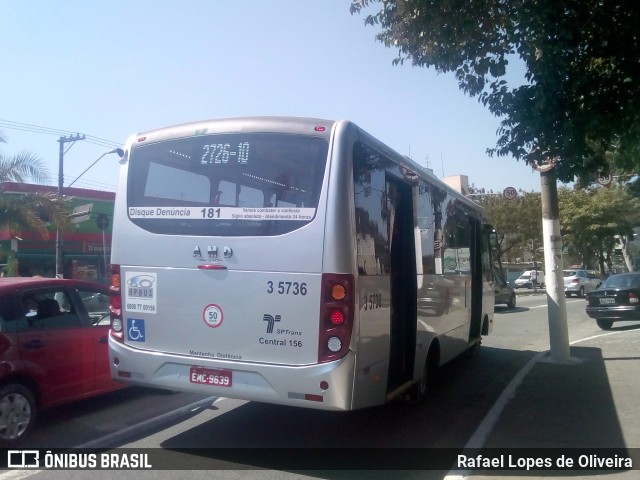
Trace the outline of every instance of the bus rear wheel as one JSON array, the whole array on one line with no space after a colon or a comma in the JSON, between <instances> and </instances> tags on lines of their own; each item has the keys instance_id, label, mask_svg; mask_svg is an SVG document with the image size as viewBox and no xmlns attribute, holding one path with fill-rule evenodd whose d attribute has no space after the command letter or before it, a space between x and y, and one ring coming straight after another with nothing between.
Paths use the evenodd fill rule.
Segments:
<instances>
[{"instance_id":1,"label":"bus rear wheel","mask_svg":"<svg viewBox=\"0 0 640 480\"><path fill-rule=\"evenodd\" d=\"M420 381L413 386L409 392L409 398L412 402L420 404L425 402L429 396L434 384L434 380L437 373L437 356L433 348L430 350L425 363Z\"/></svg>"}]
</instances>

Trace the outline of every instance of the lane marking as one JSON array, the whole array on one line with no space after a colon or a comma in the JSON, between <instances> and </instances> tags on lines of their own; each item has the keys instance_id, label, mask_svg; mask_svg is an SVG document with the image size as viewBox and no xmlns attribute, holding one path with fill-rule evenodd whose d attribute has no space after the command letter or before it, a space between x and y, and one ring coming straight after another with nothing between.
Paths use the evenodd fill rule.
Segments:
<instances>
[{"instance_id":1,"label":"lane marking","mask_svg":"<svg viewBox=\"0 0 640 480\"><path fill-rule=\"evenodd\" d=\"M522 307L531 309L536 308L546 308L549 306L546 304L542 304L544 305L540 305L529 307ZM581 300L575 299L577 300L566 301L567 304L572 303L576 303L582 301L586 301L583 299L579 299Z\"/></svg>"}]
</instances>

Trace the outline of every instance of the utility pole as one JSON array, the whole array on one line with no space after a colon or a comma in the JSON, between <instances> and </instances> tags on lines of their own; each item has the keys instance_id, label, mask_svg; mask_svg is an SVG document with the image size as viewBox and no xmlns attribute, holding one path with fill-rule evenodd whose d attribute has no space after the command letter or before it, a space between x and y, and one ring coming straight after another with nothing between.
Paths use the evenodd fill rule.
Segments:
<instances>
[{"instance_id":1,"label":"utility pole","mask_svg":"<svg viewBox=\"0 0 640 480\"><path fill-rule=\"evenodd\" d=\"M563 267L562 262L562 240L559 219L559 207L557 187L557 175L555 169L555 162L551 162L546 166L535 168L540 172L541 182L541 198L542 210L545 277L547 296L550 345L550 354L552 361L559 363L570 363L570 353L566 307L566 299L564 293Z\"/></svg>"},{"instance_id":2,"label":"utility pole","mask_svg":"<svg viewBox=\"0 0 640 480\"><path fill-rule=\"evenodd\" d=\"M60 137L58 141L59 143L59 161L58 184L58 200L61 201L64 194L63 188L64 176L64 155L73 145L77 141L85 139L85 135L76 134L65 137ZM57 226L56 235L56 278L63 278L63 232L58 224ZM72 143L65 151L64 147L64 143Z\"/></svg>"}]
</instances>

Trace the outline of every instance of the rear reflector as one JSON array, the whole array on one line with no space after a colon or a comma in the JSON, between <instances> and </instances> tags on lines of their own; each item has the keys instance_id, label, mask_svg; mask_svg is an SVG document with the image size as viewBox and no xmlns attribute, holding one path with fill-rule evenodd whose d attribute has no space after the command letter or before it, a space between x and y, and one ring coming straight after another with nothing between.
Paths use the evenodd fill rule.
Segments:
<instances>
[{"instance_id":1,"label":"rear reflector","mask_svg":"<svg viewBox=\"0 0 640 480\"><path fill-rule=\"evenodd\" d=\"M289 399L300 400L305 400L309 401L322 402L324 401L324 397L322 395L305 393L292 392L288 392L288 397Z\"/></svg>"},{"instance_id":2,"label":"rear reflector","mask_svg":"<svg viewBox=\"0 0 640 480\"><path fill-rule=\"evenodd\" d=\"M304 399L309 401L322 402L323 402L323 396L319 395L309 394L305 394Z\"/></svg>"},{"instance_id":3,"label":"rear reflector","mask_svg":"<svg viewBox=\"0 0 640 480\"><path fill-rule=\"evenodd\" d=\"M227 267L223 265L219 264L200 264L199 266L198 264L198 269L209 270L222 270L227 269Z\"/></svg>"}]
</instances>

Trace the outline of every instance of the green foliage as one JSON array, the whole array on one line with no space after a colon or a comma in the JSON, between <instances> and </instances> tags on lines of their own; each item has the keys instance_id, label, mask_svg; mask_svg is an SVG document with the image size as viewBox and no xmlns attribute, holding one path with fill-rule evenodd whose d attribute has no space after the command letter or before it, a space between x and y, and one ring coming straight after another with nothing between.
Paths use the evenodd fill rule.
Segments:
<instances>
[{"instance_id":1,"label":"green foliage","mask_svg":"<svg viewBox=\"0 0 640 480\"><path fill-rule=\"evenodd\" d=\"M633 197L625 187L617 185L606 188L598 187L590 189L576 189L562 188L558 191L560 211L560 218L564 243L572 245L579 255L588 266L595 257L603 274L605 259L612 258L617 236L627 238L631 236L635 227L640 226L640 199Z\"/></svg>"},{"instance_id":2,"label":"green foliage","mask_svg":"<svg viewBox=\"0 0 640 480\"><path fill-rule=\"evenodd\" d=\"M38 183L46 183L49 179L46 167L43 161L35 155L27 151L22 151L17 154L12 156L7 156L0 152L0 182L24 182L27 177ZM0 143L6 143L6 138L2 132L0 132Z\"/></svg>"},{"instance_id":3,"label":"green foliage","mask_svg":"<svg viewBox=\"0 0 640 480\"><path fill-rule=\"evenodd\" d=\"M48 231L47 223L50 221L60 226L65 226L69 224L67 207L64 199L58 199L56 195L42 194L9 195L0 190L0 230L6 230L13 233L32 230L44 237ZM24 151L11 157L0 154L0 182L23 182L28 178L38 182L48 181L47 171L42 161L36 156L28 152ZM0 134L0 144L5 142L4 136Z\"/></svg>"},{"instance_id":4,"label":"green foliage","mask_svg":"<svg viewBox=\"0 0 640 480\"><path fill-rule=\"evenodd\" d=\"M69 226L67 201L63 199L58 199L56 194L35 194L13 195L5 194L0 191L0 229L14 233L25 231L33 231L45 238L48 232L48 225L49 221L61 227Z\"/></svg>"},{"instance_id":5,"label":"green foliage","mask_svg":"<svg viewBox=\"0 0 640 480\"><path fill-rule=\"evenodd\" d=\"M23 183L28 177L37 183L43 183L49 180L44 163L36 156L26 151L23 151L13 156L9 157L0 154L0 182L10 181Z\"/></svg>"},{"instance_id":6,"label":"green foliage","mask_svg":"<svg viewBox=\"0 0 640 480\"><path fill-rule=\"evenodd\" d=\"M640 126L637 121L640 115L640 43L638 26L640 22L640 2L633 0L488 0L481 2L462 0L351 0L352 15L379 4L382 9L365 17L365 24L382 27L376 38L387 46L398 49L397 63L408 61L417 66L430 67L441 73L453 73L465 94L477 97L494 114L502 118L497 145L489 150L490 154L511 155L530 164L542 164L549 159L558 159L557 172L560 181L572 181L574 176L586 177L607 167L606 152L619 151L625 153L618 158L628 169L638 171L640 157L629 154L640 146ZM507 74L510 61L520 60L525 66L525 78L515 80Z\"/></svg>"},{"instance_id":7,"label":"green foliage","mask_svg":"<svg viewBox=\"0 0 640 480\"><path fill-rule=\"evenodd\" d=\"M488 222L496 229L498 240L498 255L504 260L512 262L524 256L524 252L534 255L537 260L542 260L538 252L542 245L541 199L539 193L533 192L521 192L515 200L508 200L499 195L486 195L480 196L478 202L483 206Z\"/></svg>"}]
</instances>

